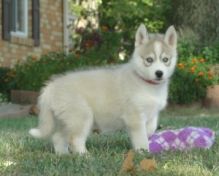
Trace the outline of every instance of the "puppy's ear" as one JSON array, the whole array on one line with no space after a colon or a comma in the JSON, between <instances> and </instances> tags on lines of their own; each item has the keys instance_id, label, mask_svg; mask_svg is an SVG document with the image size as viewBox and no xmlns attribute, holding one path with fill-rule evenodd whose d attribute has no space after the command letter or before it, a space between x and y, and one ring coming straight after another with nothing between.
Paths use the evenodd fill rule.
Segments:
<instances>
[{"instance_id":1,"label":"puppy's ear","mask_svg":"<svg viewBox=\"0 0 219 176\"><path fill-rule=\"evenodd\" d=\"M145 26L143 25L145 24L141 24L137 30L135 37L135 47L136 47L145 43L148 42L149 38L148 39L148 34Z\"/></svg>"},{"instance_id":2,"label":"puppy's ear","mask_svg":"<svg viewBox=\"0 0 219 176\"><path fill-rule=\"evenodd\" d=\"M178 47L177 46L177 34L175 29L174 26L170 26L167 30L164 37L164 41L170 46L174 48Z\"/></svg>"}]
</instances>

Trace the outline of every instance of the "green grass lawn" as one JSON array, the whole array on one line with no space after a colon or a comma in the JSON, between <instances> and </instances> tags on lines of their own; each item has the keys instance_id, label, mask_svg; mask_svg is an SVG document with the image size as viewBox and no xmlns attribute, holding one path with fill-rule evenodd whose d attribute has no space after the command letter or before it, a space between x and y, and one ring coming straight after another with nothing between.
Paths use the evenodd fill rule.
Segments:
<instances>
[{"instance_id":1,"label":"green grass lawn","mask_svg":"<svg viewBox=\"0 0 219 176\"><path fill-rule=\"evenodd\" d=\"M33 176L38 175L53 176L58 175L65 176L86 175L84 176L101 175L138 175L167 176L219 176L219 138L216 136L216 142L210 150L200 150L196 149L191 151L186 152L172 151L154 155L146 153L140 154L136 154L134 162L137 164L144 158L154 158L157 163L157 169L154 171L149 173L137 170L135 174L121 173L120 171L125 155L131 147L127 134L123 132L119 132L108 135L104 135L92 134L88 140L87 145L90 155L85 157L72 154L67 156L59 156L55 155L51 144L49 141L44 141L31 138L27 133L30 128L36 126L38 118L30 116L18 119L0 119L0 175L17 176ZM184 108L175 110L172 108L162 113L161 116L160 123L163 129L170 128L179 128L187 126L202 126L211 128L216 131L219 130L219 113L216 111L211 111L194 108Z\"/></svg>"}]
</instances>

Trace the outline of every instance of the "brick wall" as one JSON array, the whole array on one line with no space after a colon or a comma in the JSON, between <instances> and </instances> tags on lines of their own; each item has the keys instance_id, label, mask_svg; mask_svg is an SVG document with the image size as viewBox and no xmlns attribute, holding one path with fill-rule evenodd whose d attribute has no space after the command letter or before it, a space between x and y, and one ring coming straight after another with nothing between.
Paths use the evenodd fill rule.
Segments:
<instances>
[{"instance_id":1,"label":"brick wall","mask_svg":"<svg viewBox=\"0 0 219 176\"><path fill-rule=\"evenodd\" d=\"M28 0L28 4L29 8L28 13L28 38L23 38L12 36L10 42L2 40L2 24L0 24L0 66L5 67L12 67L18 62L23 61L29 56L40 57L40 55L47 53L50 51L63 51L63 0L40 0L40 46L36 47L33 45L32 32L32 5L30 0ZM2 11L2 3L0 3L0 12ZM2 13L0 13L0 20L2 18Z\"/></svg>"}]
</instances>

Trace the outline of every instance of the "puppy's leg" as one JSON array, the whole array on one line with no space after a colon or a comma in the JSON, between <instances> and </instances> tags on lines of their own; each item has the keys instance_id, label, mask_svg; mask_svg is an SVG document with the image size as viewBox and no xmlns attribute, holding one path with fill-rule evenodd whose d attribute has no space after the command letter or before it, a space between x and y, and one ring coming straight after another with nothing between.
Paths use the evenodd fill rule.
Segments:
<instances>
[{"instance_id":1,"label":"puppy's leg","mask_svg":"<svg viewBox=\"0 0 219 176\"><path fill-rule=\"evenodd\" d=\"M84 123L80 125L82 126L79 126L77 133L72 133L70 140L71 147L72 151L76 152L80 154L84 154L87 153L86 145L86 141L88 136L90 133L93 122L93 119L92 118L88 118L82 122Z\"/></svg>"},{"instance_id":2,"label":"puppy's leg","mask_svg":"<svg viewBox=\"0 0 219 176\"><path fill-rule=\"evenodd\" d=\"M135 150L139 150L143 149L144 150L148 150L149 148L148 138L147 136L146 123L144 119L137 113L136 114L132 114L132 117L127 118L130 119L126 122L127 128L128 126L129 133L133 146Z\"/></svg>"},{"instance_id":3,"label":"puppy's leg","mask_svg":"<svg viewBox=\"0 0 219 176\"><path fill-rule=\"evenodd\" d=\"M129 132L132 142L133 146L135 150L139 150L143 149L144 150L148 150L149 147L147 135L145 124L139 124L141 123L137 124L137 123L130 126L129 127Z\"/></svg>"},{"instance_id":4,"label":"puppy's leg","mask_svg":"<svg viewBox=\"0 0 219 176\"><path fill-rule=\"evenodd\" d=\"M156 115L149 120L146 124L146 128L148 137L151 137L149 136L153 135L157 128L158 120L158 114Z\"/></svg>"},{"instance_id":5,"label":"puppy's leg","mask_svg":"<svg viewBox=\"0 0 219 176\"><path fill-rule=\"evenodd\" d=\"M63 113L61 118L65 125L67 132L69 135L69 139L68 139L70 146L69 146L72 151L75 152L82 154L86 153L87 152L86 145L86 140L88 136L90 133L93 123L93 114L90 107L84 103L82 104L81 102L77 104L77 108L76 105L67 111L66 111Z\"/></svg>"},{"instance_id":6,"label":"puppy's leg","mask_svg":"<svg viewBox=\"0 0 219 176\"><path fill-rule=\"evenodd\" d=\"M65 136L60 132L56 132L52 137L52 139L54 146L55 152L60 155L63 154L67 154L69 153L68 148L68 144Z\"/></svg>"}]
</instances>

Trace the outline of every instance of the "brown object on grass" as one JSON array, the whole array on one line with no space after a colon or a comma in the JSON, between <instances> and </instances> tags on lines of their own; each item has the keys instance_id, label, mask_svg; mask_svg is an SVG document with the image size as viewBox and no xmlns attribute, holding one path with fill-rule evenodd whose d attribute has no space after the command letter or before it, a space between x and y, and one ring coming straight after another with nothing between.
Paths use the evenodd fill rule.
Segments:
<instances>
[{"instance_id":1,"label":"brown object on grass","mask_svg":"<svg viewBox=\"0 0 219 176\"><path fill-rule=\"evenodd\" d=\"M132 172L136 169L135 168L133 160L134 157L134 153L131 149L127 154L127 155L124 161L122 166L121 171L126 172Z\"/></svg>"},{"instance_id":2,"label":"brown object on grass","mask_svg":"<svg viewBox=\"0 0 219 176\"><path fill-rule=\"evenodd\" d=\"M154 171L156 169L157 165L155 160L153 159L143 159L140 163L140 169L144 171Z\"/></svg>"},{"instance_id":3,"label":"brown object on grass","mask_svg":"<svg viewBox=\"0 0 219 176\"><path fill-rule=\"evenodd\" d=\"M39 114L39 110L36 105L32 105L29 110L29 114L34 115L38 115Z\"/></svg>"}]
</instances>

